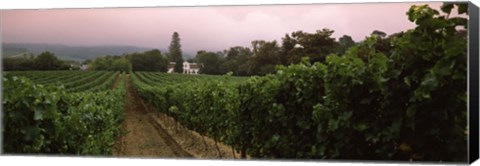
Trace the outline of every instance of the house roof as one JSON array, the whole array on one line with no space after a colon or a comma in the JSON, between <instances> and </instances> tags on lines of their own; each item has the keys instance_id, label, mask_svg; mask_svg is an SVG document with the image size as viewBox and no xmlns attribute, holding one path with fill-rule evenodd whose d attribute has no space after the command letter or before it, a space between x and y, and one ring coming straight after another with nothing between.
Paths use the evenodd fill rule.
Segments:
<instances>
[{"instance_id":1,"label":"house roof","mask_svg":"<svg viewBox=\"0 0 480 166\"><path fill-rule=\"evenodd\" d=\"M185 63L183 64L188 63L191 69L199 69L201 65L202 66L204 66L200 63L190 63L186 61L182 62ZM173 68L176 63L174 62L169 62L168 68Z\"/></svg>"}]
</instances>

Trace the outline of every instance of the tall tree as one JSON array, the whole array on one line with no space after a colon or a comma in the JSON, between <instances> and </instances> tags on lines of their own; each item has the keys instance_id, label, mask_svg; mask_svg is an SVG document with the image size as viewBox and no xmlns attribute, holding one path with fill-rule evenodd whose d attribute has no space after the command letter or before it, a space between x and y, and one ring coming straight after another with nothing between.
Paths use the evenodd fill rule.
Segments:
<instances>
[{"instance_id":1,"label":"tall tree","mask_svg":"<svg viewBox=\"0 0 480 166\"><path fill-rule=\"evenodd\" d=\"M172 39L169 48L169 60L175 62L174 72L181 73L183 72L183 64L182 52L181 47L179 34L176 32L174 32L172 36Z\"/></svg>"}]
</instances>

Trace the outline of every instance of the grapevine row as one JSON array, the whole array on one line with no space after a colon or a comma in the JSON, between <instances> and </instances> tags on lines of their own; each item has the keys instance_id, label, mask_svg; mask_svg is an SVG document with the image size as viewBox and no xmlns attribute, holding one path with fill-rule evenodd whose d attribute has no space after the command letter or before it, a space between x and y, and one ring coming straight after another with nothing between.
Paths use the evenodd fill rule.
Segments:
<instances>
[{"instance_id":1,"label":"grapevine row","mask_svg":"<svg viewBox=\"0 0 480 166\"><path fill-rule=\"evenodd\" d=\"M4 91L3 102L4 127L3 136L4 153L60 154L93 155L108 155L112 153L114 142L120 133L120 127L123 120L123 113L126 97L126 91L124 85L125 77L124 73L120 75L120 85L115 90L95 91L87 91L71 93L62 87L55 86L51 84L44 85L35 83L24 77L19 77L11 73L4 75L3 82ZM98 89L111 89L112 81L119 73L102 75L109 81L102 79L96 79L96 82L105 82L96 87Z\"/></svg>"},{"instance_id":2,"label":"grapevine row","mask_svg":"<svg viewBox=\"0 0 480 166\"><path fill-rule=\"evenodd\" d=\"M365 42L348 50L344 56L329 55L324 63L310 64L306 62L286 67L279 67L277 73L263 77L252 77L245 82L233 84L229 75L222 79L207 79L190 84L182 82L188 77L193 81L196 77L163 74L157 78L167 79L159 85L147 81L148 74L132 74L132 80L138 93L160 111L174 118L188 128L231 146L240 152L244 158L247 154L255 158L350 159L373 160L396 160L465 161L467 156L466 141L466 49L466 40L456 36L450 36L428 29L418 28L395 40L394 54L387 56L371 47L378 41L375 36L367 38ZM444 42L438 50L448 50L452 47L457 47L458 52L448 51L433 54L424 50L433 50L431 42ZM426 37L419 40L418 33L431 33L440 36L436 39ZM406 43L415 43L426 48L413 47ZM411 54L414 49L417 54ZM176 84L172 80L181 82Z\"/></svg>"}]
</instances>

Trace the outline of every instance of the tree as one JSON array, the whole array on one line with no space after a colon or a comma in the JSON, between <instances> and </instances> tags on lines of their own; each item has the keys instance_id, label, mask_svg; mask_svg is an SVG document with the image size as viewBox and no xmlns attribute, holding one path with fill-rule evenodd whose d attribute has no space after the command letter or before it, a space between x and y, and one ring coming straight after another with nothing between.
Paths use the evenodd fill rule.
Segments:
<instances>
[{"instance_id":1,"label":"tree","mask_svg":"<svg viewBox=\"0 0 480 166\"><path fill-rule=\"evenodd\" d=\"M199 51L198 50L196 57L195 56L196 61L200 63L204 67L200 68L200 73L207 74L223 74L220 69L221 59L220 55L216 53L211 52L207 52L203 50Z\"/></svg>"},{"instance_id":2,"label":"tree","mask_svg":"<svg viewBox=\"0 0 480 166\"><path fill-rule=\"evenodd\" d=\"M280 65L281 63L280 56L280 48L277 43L276 41L268 42L261 40L257 40L252 42L253 52L254 56L251 58L250 63L251 63L250 74L255 75L264 75L269 73L273 73L276 65Z\"/></svg>"},{"instance_id":3,"label":"tree","mask_svg":"<svg viewBox=\"0 0 480 166\"><path fill-rule=\"evenodd\" d=\"M59 61L55 55L54 54L47 51L40 54L40 55L35 58L35 65L37 70L57 70L60 65Z\"/></svg>"},{"instance_id":4,"label":"tree","mask_svg":"<svg viewBox=\"0 0 480 166\"><path fill-rule=\"evenodd\" d=\"M117 56L109 56L111 55L96 58L89 63L89 70L100 70L117 71L128 72L132 70L135 71L153 71L166 72L167 70L168 61L166 57L165 58L157 48L152 50L146 51L142 53L135 53Z\"/></svg>"},{"instance_id":5,"label":"tree","mask_svg":"<svg viewBox=\"0 0 480 166\"><path fill-rule=\"evenodd\" d=\"M128 58L132 66L132 70L135 71L158 71L165 72L167 71L168 63L168 58L165 58L158 49L154 49L154 50L147 51L142 53L135 53L128 55Z\"/></svg>"},{"instance_id":6,"label":"tree","mask_svg":"<svg viewBox=\"0 0 480 166\"><path fill-rule=\"evenodd\" d=\"M177 32L174 32L172 36L171 45L170 43L169 50L169 55L168 59L176 63L174 68L174 72L181 73L183 72L183 62L182 53L179 35Z\"/></svg>"},{"instance_id":7,"label":"tree","mask_svg":"<svg viewBox=\"0 0 480 166\"><path fill-rule=\"evenodd\" d=\"M232 47L228 50L225 51L226 57L221 59L222 65L221 63L220 70L223 72L233 72L234 75L243 75L243 76L248 74L245 70L240 70L240 66L244 65L242 64L247 64L249 60L252 56L253 54L251 50L247 47L235 46L237 47Z\"/></svg>"},{"instance_id":8,"label":"tree","mask_svg":"<svg viewBox=\"0 0 480 166\"><path fill-rule=\"evenodd\" d=\"M341 54L344 54L348 48L349 48L356 44L355 43L352 38L352 37L347 35L343 35L343 36L339 38L339 45L340 43L339 52L337 53Z\"/></svg>"},{"instance_id":9,"label":"tree","mask_svg":"<svg viewBox=\"0 0 480 166\"><path fill-rule=\"evenodd\" d=\"M128 58L123 57L119 57L119 59L115 59L112 65L114 67L112 67L114 71L119 71L128 73L131 70L132 66L128 60L126 59Z\"/></svg>"},{"instance_id":10,"label":"tree","mask_svg":"<svg viewBox=\"0 0 480 166\"><path fill-rule=\"evenodd\" d=\"M79 69L75 67L75 65L76 67L75 62L69 61L63 61L59 60L57 64L56 70L75 70Z\"/></svg>"},{"instance_id":11,"label":"tree","mask_svg":"<svg viewBox=\"0 0 480 166\"><path fill-rule=\"evenodd\" d=\"M290 34L285 34L285 36L286 37L282 38L282 45L281 52L282 50L281 57L281 63L284 65L288 65L290 63L289 59L290 51L294 49L296 44L297 44L295 40L288 35Z\"/></svg>"},{"instance_id":12,"label":"tree","mask_svg":"<svg viewBox=\"0 0 480 166\"><path fill-rule=\"evenodd\" d=\"M291 42L290 49L287 53L288 55L288 64L299 63L303 57L309 57L311 62L323 62L328 54L334 53L338 50L339 44L334 40L336 39L331 37L334 31L329 29L323 28L325 29L319 30L312 34L301 31L293 32L291 35L292 38L288 37L289 38L284 38L284 43L288 41L289 45Z\"/></svg>"},{"instance_id":13,"label":"tree","mask_svg":"<svg viewBox=\"0 0 480 166\"><path fill-rule=\"evenodd\" d=\"M386 37L387 35L385 32L377 30L375 30L370 34L375 35L376 35L382 38Z\"/></svg>"},{"instance_id":14,"label":"tree","mask_svg":"<svg viewBox=\"0 0 480 166\"><path fill-rule=\"evenodd\" d=\"M105 56L101 56L96 58L89 63L89 70L111 70L110 67L111 66L113 61L109 59L109 58Z\"/></svg>"},{"instance_id":15,"label":"tree","mask_svg":"<svg viewBox=\"0 0 480 166\"><path fill-rule=\"evenodd\" d=\"M392 38L400 34L396 33L398 34L392 34L392 35L387 37L387 34L384 32L378 30L374 30L371 34L371 35L376 37L377 41L374 45L375 48L381 52L387 55L388 55L392 52L391 51L393 48L391 44Z\"/></svg>"}]
</instances>

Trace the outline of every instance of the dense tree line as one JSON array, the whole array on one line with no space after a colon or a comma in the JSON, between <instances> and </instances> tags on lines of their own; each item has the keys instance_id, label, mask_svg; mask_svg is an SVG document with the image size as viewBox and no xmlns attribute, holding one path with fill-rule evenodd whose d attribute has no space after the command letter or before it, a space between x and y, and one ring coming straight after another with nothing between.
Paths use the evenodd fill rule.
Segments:
<instances>
[{"instance_id":1,"label":"dense tree line","mask_svg":"<svg viewBox=\"0 0 480 166\"><path fill-rule=\"evenodd\" d=\"M203 67L199 72L206 74L223 74L231 72L235 75L243 76L258 75L265 75L274 72L277 65L282 65L286 66L292 64L298 64L303 57L308 57L312 63L325 61L325 57L330 54L343 54L349 48L356 44L350 36L346 35L342 36L337 42L335 38L331 37L334 31L329 29L318 30L314 33L310 33L301 31L292 32L291 34L285 34L281 42L273 41L255 40L251 42L251 47L247 47L235 46L221 52L213 52L199 51L194 59L196 62L201 63Z\"/></svg>"},{"instance_id":2,"label":"dense tree line","mask_svg":"<svg viewBox=\"0 0 480 166\"><path fill-rule=\"evenodd\" d=\"M264 75L276 72L277 66L287 66L293 64L299 64L303 58L308 57L310 63L320 62L324 63L327 56L336 54L340 56L346 53L349 48L365 42L365 41L355 42L350 35L344 35L336 39L331 36L335 31L325 28L312 33L297 31L285 35L280 42L275 41L253 40L250 47L235 46L220 52L210 52L203 50L199 51L193 60L198 63L201 63L203 68L199 70L202 74L225 74L231 71L234 75L241 76ZM373 48L386 55L392 54L393 47L392 44L395 38L403 37L404 32L393 33L389 35L379 30L373 30L370 35L378 41L372 44ZM460 29L456 35L465 36L467 31ZM360 53L359 56L360 58L368 53Z\"/></svg>"},{"instance_id":3,"label":"dense tree line","mask_svg":"<svg viewBox=\"0 0 480 166\"><path fill-rule=\"evenodd\" d=\"M90 64L89 69L92 70L97 70L116 71L120 71L127 72L131 70L132 66L130 62L126 59L126 57L119 56L115 56L107 55L109 56L104 56L95 58L94 60L90 61L89 66Z\"/></svg>"},{"instance_id":4,"label":"dense tree line","mask_svg":"<svg viewBox=\"0 0 480 166\"><path fill-rule=\"evenodd\" d=\"M298 31L287 34L282 38L281 42L274 41L256 40L252 41L250 47L237 46L231 47L222 51L215 52L203 50L197 51L196 57L186 60L190 62L200 63L200 73L205 74L220 75L230 72L234 75L241 76L264 75L275 72L277 66L281 65L286 66L300 63L302 58L308 57L311 63L318 62L324 62L326 57L331 54L343 55L347 49L358 44L353 40L351 36L344 35L337 40L331 36L335 31L325 28L312 33ZM162 54L158 49L148 51L141 53L134 53L118 56L108 56L105 58L97 58L91 62L91 69L96 70L115 70L152 71L167 72L169 62L175 62L174 72L183 73L182 64L184 60L182 53L179 33L173 32L168 54L167 52ZM391 49L390 43L392 38L402 34L395 34L388 36L383 31L375 30L371 34L377 36L378 40L374 47L384 53L388 53ZM127 63L132 66L128 67Z\"/></svg>"},{"instance_id":5,"label":"dense tree line","mask_svg":"<svg viewBox=\"0 0 480 166\"><path fill-rule=\"evenodd\" d=\"M99 70L118 71L122 71L126 72L133 71L151 71L166 72L167 70L168 60L166 56L162 55L161 51L157 49L153 49L155 50L150 50L145 52L139 53L134 53L114 56L110 55L102 57L95 58L94 60L85 62L89 65L89 70Z\"/></svg>"},{"instance_id":6,"label":"dense tree line","mask_svg":"<svg viewBox=\"0 0 480 166\"><path fill-rule=\"evenodd\" d=\"M334 30L324 28L313 33L298 31L293 32L282 37L280 42L276 41L254 40L249 47L237 46L231 47L222 51L214 52L203 50L198 51L195 57L187 60L189 62L200 63L200 73L204 74L221 75L231 72L233 75L242 76L263 75L275 73L277 66L286 66L300 63L303 58L308 57L310 63L321 62L325 62L326 57L330 55L343 55L350 48L364 42L365 41L355 42L351 36L345 35L341 36L338 40L332 37ZM179 32L173 32L168 52L162 54L161 50L155 49L140 53L132 53L121 55L109 55L85 61L84 64L88 64L90 70L129 71L149 71L168 72L168 66L170 61L175 63L173 72L183 73L182 65L183 61ZM4 66L5 70L65 70L71 68L66 62L58 60L52 53L45 52L37 57L30 55L17 58L4 58ZM371 46L386 55L390 55L392 50L392 43L394 39L403 36L403 32L388 35L380 30L374 30L371 34L378 41ZM465 30L460 30L458 35L466 35ZM359 53L360 58L368 53Z\"/></svg>"},{"instance_id":7,"label":"dense tree line","mask_svg":"<svg viewBox=\"0 0 480 166\"><path fill-rule=\"evenodd\" d=\"M35 56L32 54L25 54L19 57L9 57L3 58L3 71L13 71L36 70L78 70L78 64L73 61L66 61L58 59L53 53L47 51Z\"/></svg>"},{"instance_id":8,"label":"dense tree line","mask_svg":"<svg viewBox=\"0 0 480 166\"><path fill-rule=\"evenodd\" d=\"M169 49L170 53L162 54L160 50L156 49L151 50L139 53L137 52L128 54L120 55L110 55L96 58L93 60L88 60L83 63L90 65L89 66L89 70L98 70L121 71L148 71L167 72L169 62L176 62L175 71L181 73L183 69L182 66L183 61L179 35L177 32L174 32L172 36L172 41Z\"/></svg>"},{"instance_id":9,"label":"dense tree line","mask_svg":"<svg viewBox=\"0 0 480 166\"><path fill-rule=\"evenodd\" d=\"M318 62L324 62L326 57L331 54L343 55L347 49L357 44L350 36L344 35L337 40L331 36L335 31L325 28L312 33L297 31L285 35L280 42L275 41L256 40L252 41L250 47L235 46L218 52L214 52L202 50L198 51L195 57L187 60L190 62L195 62L201 65L200 73L205 74L221 75L230 72L234 75L242 76L263 75L276 72L276 67L280 65L287 66L291 64L298 64L303 57L308 57L311 63ZM174 72L183 73L182 64L184 60L182 53L179 33L173 32L168 54L156 49L138 53L139 52L120 55L108 55L85 61L83 64L88 64L89 70L127 71L150 71L167 72L168 68L169 62L175 62ZM71 68L69 63L59 60L51 52L45 52L35 58L33 55L14 58L4 58L4 66L5 70L66 70ZM376 36L378 40L374 47L383 53L388 54L391 49L390 43L393 38L402 35L401 33L394 34L388 37L386 33L376 30L371 33Z\"/></svg>"}]
</instances>

